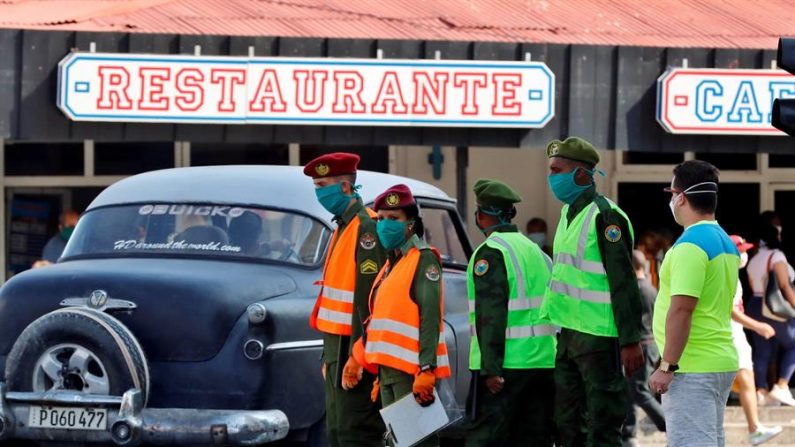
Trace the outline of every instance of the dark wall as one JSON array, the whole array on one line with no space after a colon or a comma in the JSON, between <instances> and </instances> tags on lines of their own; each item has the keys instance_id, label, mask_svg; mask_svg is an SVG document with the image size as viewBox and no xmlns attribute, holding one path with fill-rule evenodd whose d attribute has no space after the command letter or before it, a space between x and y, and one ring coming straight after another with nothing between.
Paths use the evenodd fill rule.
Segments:
<instances>
[{"instance_id":1,"label":"dark wall","mask_svg":"<svg viewBox=\"0 0 795 447\"><path fill-rule=\"evenodd\" d=\"M89 138L99 141L161 141L175 140L217 142L297 143L332 145L460 145L518 147L544 147L549 140L574 134L585 137L601 148L651 152L791 152L795 147L795 140L780 137L671 135L664 132L655 120L656 80L668 66L680 66L686 57L690 67L768 68L776 53L772 50L696 49L565 45L556 44L328 39L185 35L170 35L14 30L0 30L0 134L0 138L27 141L78 141ZM432 58L438 50L442 59L523 60L528 52L533 60L545 62L556 75L556 117L543 129L526 130L514 129L372 127L322 126L223 125L91 123L70 122L56 107L57 63L73 49L87 52L94 41L98 52L192 54L195 45L201 45L203 55L247 55L249 46L254 46L257 56L345 57L374 58L378 49L383 49L383 58Z\"/></svg>"}]
</instances>

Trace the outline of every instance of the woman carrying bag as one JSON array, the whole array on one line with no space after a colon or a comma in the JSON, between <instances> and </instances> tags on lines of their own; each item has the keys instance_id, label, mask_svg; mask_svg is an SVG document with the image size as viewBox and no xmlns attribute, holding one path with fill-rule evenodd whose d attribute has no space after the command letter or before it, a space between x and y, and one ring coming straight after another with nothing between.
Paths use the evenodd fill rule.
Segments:
<instances>
[{"instance_id":1,"label":"woman carrying bag","mask_svg":"<svg viewBox=\"0 0 795 447\"><path fill-rule=\"evenodd\" d=\"M791 284L795 277L795 272L781 249L780 233L777 228L771 225L766 225L761 230L759 251L749 263L747 269L749 280L754 296L747 305L748 314L751 318L771 325L776 331L775 337L768 340L756 333L752 333L754 374L760 405L776 405L781 403L795 407L795 402L788 384L795 370L795 319L786 319L773 314L765 303L765 296L769 280L772 274L779 285L781 294L791 306L795 306L795 292ZM778 380L768 393L767 373L768 367L776 351L777 346L784 352L778 371Z\"/></svg>"}]
</instances>

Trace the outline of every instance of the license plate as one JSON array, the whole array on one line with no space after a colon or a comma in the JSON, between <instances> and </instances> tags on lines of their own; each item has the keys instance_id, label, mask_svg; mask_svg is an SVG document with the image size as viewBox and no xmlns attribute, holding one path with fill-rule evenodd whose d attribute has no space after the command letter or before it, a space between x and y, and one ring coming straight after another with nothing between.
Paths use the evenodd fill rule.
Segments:
<instances>
[{"instance_id":1,"label":"license plate","mask_svg":"<svg viewBox=\"0 0 795 447\"><path fill-rule=\"evenodd\" d=\"M89 430L107 430L107 409L83 408L61 407L43 407L31 406L29 416L29 426L33 428L64 429Z\"/></svg>"}]
</instances>

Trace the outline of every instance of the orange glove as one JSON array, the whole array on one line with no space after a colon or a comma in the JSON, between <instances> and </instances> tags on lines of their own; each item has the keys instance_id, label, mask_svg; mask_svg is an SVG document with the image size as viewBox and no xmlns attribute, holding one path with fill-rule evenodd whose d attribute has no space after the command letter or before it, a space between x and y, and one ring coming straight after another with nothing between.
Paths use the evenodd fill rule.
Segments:
<instances>
[{"instance_id":1,"label":"orange glove","mask_svg":"<svg viewBox=\"0 0 795 447\"><path fill-rule=\"evenodd\" d=\"M378 377L377 376L373 383L373 386L371 391L370 398L373 403L377 402L379 397L380 391L380 381Z\"/></svg>"},{"instance_id":2,"label":"orange glove","mask_svg":"<svg viewBox=\"0 0 795 447\"><path fill-rule=\"evenodd\" d=\"M417 403L424 407L432 404L436 398L434 396L435 376L432 370L427 370L421 372L415 376L415 379L413 385L413 394Z\"/></svg>"},{"instance_id":3,"label":"orange glove","mask_svg":"<svg viewBox=\"0 0 795 447\"><path fill-rule=\"evenodd\" d=\"M363 367L352 357L349 358L344 367L342 377L342 388L345 390L351 390L358 384L362 377L363 373Z\"/></svg>"}]
</instances>

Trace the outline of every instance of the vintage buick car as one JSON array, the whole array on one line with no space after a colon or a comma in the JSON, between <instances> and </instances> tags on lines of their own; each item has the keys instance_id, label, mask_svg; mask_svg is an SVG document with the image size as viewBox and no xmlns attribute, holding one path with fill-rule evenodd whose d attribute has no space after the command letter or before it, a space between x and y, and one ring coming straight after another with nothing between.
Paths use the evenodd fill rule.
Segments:
<instances>
[{"instance_id":1,"label":"vintage buick car","mask_svg":"<svg viewBox=\"0 0 795 447\"><path fill-rule=\"evenodd\" d=\"M325 445L323 384L320 372L321 336L307 326L332 229L331 217L316 201L312 183L297 167L259 166L228 166L163 170L130 177L107 188L88 206L58 264L13 276L0 291L0 438L76 443L197 445L202 444L250 445L283 439L313 445ZM361 172L358 179L366 203L392 184L405 183L412 188L422 208L429 241L443 253L445 270L446 340L455 374L451 381L461 405L468 385L467 359L469 339L464 271L471 248L453 200L432 185L386 174Z\"/></svg>"}]
</instances>

